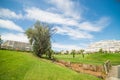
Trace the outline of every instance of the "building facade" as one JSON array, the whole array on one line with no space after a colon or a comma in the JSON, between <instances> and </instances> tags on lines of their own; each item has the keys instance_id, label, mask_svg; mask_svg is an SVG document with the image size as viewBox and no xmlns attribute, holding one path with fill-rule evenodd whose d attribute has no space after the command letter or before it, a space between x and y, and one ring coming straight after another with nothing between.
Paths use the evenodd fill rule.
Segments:
<instances>
[{"instance_id":1,"label":"building facade","mask_svg":"<svg viewBox=\"0 0 120 80\"><path fill-rule=\"evenodd\" d=\"M7 49L19 50L26 51L31 51L32 50L32 46L28 43L15 41L8 40L4 42L1 47Z\"/></svg>"},{"instance_id":2,"label":"building facade","mask_svg":"<svg viewBox=\"0 0 120 80\"><path fill-rule=\"evenodd\" d=\"M86 50L85 48L85 52L98 52L101 48L103 51L107 51L110 52L108 51L113 52L120 51L120 40L108 40L104 41L101 41L90 44L87 48Z\"/></svg>"}]
</instances>

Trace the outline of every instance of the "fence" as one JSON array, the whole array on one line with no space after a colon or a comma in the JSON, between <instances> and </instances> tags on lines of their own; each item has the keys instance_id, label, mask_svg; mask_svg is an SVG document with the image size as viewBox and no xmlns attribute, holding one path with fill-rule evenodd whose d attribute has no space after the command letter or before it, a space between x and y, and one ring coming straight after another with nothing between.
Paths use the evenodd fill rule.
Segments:
<instances>
[{"instance_id":1,"label":"fence","mask_svg":"<svg viewBox=\"0 0 120 80\"><path fill-rule=\"evenodd\" d=\"M105 74L109 74L108 73L110 70L112 66L110 61L108 59L104 64L103 66Z\"/></svg>"}]
</instances>

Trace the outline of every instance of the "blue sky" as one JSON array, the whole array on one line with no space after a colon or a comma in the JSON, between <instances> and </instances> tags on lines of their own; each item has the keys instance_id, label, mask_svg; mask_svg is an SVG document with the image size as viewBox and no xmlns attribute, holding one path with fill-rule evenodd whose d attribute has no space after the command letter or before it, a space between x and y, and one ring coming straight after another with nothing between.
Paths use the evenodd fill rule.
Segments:
<instances>
[{"instance_id":1,"label":"blue sky","mask_svg":"<svg viewBox=\"0 0 120 80\"><path fill-rule=\"evenodd\" d=\"M0 0L0 34L2 35L2 39L7 40L13 40L17 41L28 42L27 36L24 34L25 30L29 28L29 27L33 27L33 25L36 21L37 20L47 23L57 30L55 34L52 36L51 40L52 44L52 48L55 50L69 50L74 49L79 50L77 49L85 48L91 43L92 43L103 40L120 40L120 4L119 0Z\"/></svg>"}]
</instances>

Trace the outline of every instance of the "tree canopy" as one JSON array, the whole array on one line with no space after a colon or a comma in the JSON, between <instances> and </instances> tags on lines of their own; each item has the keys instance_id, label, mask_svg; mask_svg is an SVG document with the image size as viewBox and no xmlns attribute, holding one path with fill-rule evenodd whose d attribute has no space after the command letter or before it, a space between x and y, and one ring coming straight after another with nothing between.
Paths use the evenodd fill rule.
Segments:
<instances>
[{"instance_id":1,"label":"tree canopy","mask_svg":"<svg viewBox=\"0 0 120 80\"><path fill-rule=\"evenodd\" d=\"M28 37L29 40L33 47L33 49L34 53L38 55L39 57L43 57L41 56L46 53L46 52L51 50L51 45L50 36L51 38L50 27L49 29L48 25L40 23L38 20L34 25L34 27L32 28L27 29L26 32L25 32ZM49 51L48 56L49 54L49 58L51 58L51 57L50 53L51 54Z\"/></svg>"}]
</instances>

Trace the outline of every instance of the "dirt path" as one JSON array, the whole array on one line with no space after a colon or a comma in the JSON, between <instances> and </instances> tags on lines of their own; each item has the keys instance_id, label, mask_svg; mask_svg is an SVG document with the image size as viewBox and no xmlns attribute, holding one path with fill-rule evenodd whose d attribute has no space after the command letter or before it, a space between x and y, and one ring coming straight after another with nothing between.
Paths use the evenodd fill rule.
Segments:
<instances>
[{"instance_id":1,"label":"dirt path","mask_svg":"<svg viewBox=\"0 0 120 80\"><path fill-rule=\"evenodd\" d=\"M108 72L108 77L107 75L106 80L120 80L120 65L118 66L113 66L109 73Z\"/></svg>"},{"instance_id":2,"label":"dirt path","mask_svg":"<svg viewBox=\"0 0 120 80\"><path fill-rule=\"evenodd\" d=\"M67 67L77 72L81 73L85 73L90 74L96 76L100 78L102 78L102 73L100 72L90 70L86 69L85 69L81 66L79 66L81 65L76 63L72 63L58 62L53 62L61 66Z\"/></svg>"},{"instance_id":3,"label":"dirt path","mask_svg":"<svg viewBox=\"0 0 120 80\"><path fill-rule=\"evenodd\" d=\"M76 71L79 72L90 74L98 77L101 77L102 73L101 75L101 72L92 71L87 69L85 69L82 67L81 67L77 64L71 64L71 68Z\"/></svg>"}]
</instances>

